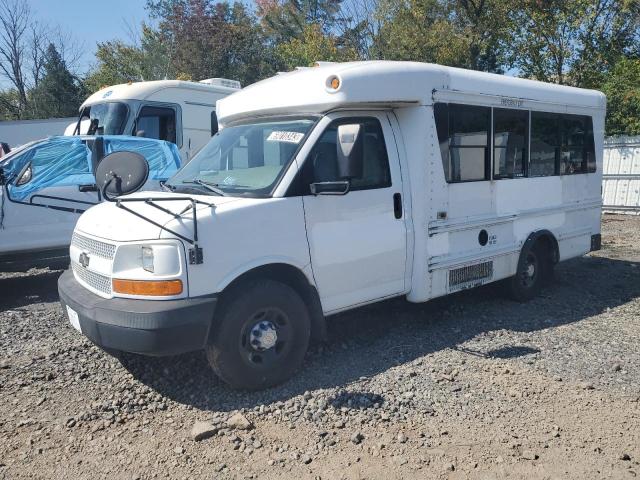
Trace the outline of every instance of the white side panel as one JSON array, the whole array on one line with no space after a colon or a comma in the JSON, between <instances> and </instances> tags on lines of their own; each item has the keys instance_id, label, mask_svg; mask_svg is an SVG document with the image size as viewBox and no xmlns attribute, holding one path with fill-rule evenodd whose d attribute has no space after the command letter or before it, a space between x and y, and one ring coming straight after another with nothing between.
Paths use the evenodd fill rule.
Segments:
<instances>
[{"instance_id":1,"label":"white side panel","mask_svg":"<svg viewBox=\"0 0 640 480\"><path fill-rule=\"evenodd\" d=\"M450 276L465 268L476 268L484 264L487 274L469 287L514 275L522 245L531 233L540 230L550 230L559 242L560 261L582 255L590 250L591 236L600 233L600 189L602 174L602 142L604 126L604 110L593 117L597 166L597 173L537 178L527 178L447 184L444 179L443 167L431 110L428 106L428 118L421 123L427 127L428 150L421 156L409 156L413 184L414 218L416 229L413 283L407 298L411 301L423 301L455 291L458 287L452 288ZM421 179L422 166L426 163L429 167L427 178ZM487 243L481 245L481 231L486 231ZM402 122L403 128L413 129L412 122ZM421 231L417 226L425 223L427 231ZM423 181L423 185L415 184L416 177ZM414 134L413 138L419 141L421 136Z\"/></svg>"}]
</instances>

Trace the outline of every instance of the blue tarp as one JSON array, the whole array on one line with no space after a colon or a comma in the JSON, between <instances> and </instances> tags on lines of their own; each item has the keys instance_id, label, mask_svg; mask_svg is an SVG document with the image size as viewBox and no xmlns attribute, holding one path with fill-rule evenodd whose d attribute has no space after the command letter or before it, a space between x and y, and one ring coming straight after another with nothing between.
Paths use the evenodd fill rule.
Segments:
<instances>
[{"instance_id":1,"label":"blue tarp","mask_svg":"<svg viewBox=\"0 0 640 480\"><path fill-rule=\"evenodd\" d=\"M19 201L27 201L32 194L47 187L59 187L95 183L92 167L90 150L85 143L96 137L91 137L65 136L67 137L52 137L36 143L10 158L2 166L6 178L12 182L7 186L12 199ZM138 137L116 136L104 136L105 155L118 151L131 151L143 154L149 163L150 170L149 179L154 181L165 180L174 174L180 166L180 156L176 145L168 142ZM30 181L21 186L16 186L17 177L30 163L32 171Z\"/></svg>"}]
</instances>

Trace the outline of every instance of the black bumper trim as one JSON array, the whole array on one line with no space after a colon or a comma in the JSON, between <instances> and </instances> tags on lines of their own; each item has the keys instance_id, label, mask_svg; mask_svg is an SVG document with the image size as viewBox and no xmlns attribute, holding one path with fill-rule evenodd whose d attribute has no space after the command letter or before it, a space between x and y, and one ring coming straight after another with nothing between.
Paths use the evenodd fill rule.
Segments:
<instances>
[{"instance_id":1,"label":"black bumper trim","mask_svg":"<svg viewBox=\"0 0 640 480\"><path fill-rule=\"evenodd\" d=\"M116 298L107 300L83 288L75 279L72 272L68 270L58 279L58 289L61 303L77 312L82 333L99 346L110 349L156 356L172 355L203 349L207 341L218 297L212 296L174 300L144 300Z\"/></svg>"}]
</instances>

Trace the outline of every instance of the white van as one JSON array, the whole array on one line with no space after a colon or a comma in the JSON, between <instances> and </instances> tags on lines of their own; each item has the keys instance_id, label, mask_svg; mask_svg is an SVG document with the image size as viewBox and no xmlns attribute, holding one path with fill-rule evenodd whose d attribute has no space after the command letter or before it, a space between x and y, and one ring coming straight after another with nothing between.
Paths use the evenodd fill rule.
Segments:
<instances>
[{"instance_id":1,"label":"white van","mask_svg":"<svg viewBox=\"0 0 640 480\"><path fill-rule=\"evenodd\" d=\"M203 147L218 130L218 122L215 109L216 101L239 90L241 86L238 81L219 78L213 78L197 82L173 80L148 81L123 84L106 87L92 94L80 107L78 121L67 134L74 135L129 135L164 140L176 144L180 151L183 162L187 162L199 149Z\"/></svg>"},{"instance_id":2,"label":"white van","mask_svg":"<svg viewBox=\"0 0 640 480\"><path fill-rule=\"evenodd\" d=\"M205 348L211 366L223 380L238 388L264 388L289 378L302 363L310 338L323 337L325 316L392 297L403 296L414 303L503 279L516 300L528 300L536 294L556 263L600 248L601 182L605 97L598 92L428 64L380 61L334 64L297 71L262 81L218 102L218 116L223 128L197 156L166 183L172 192L150 195L138 192L92 208L79 218L70 252L73 267L59 279L59 295L72 324L94 342L105 348L161 356ZM129 172L114 167L97 181L106 187Z\"/></svg>"},{"instance_id":3,"label":"white van","mask_svg":"<svg viewBox=\"0 0 640 480\"><path fill-rule=\"evenodd\" d=\"M0 160L0 272L25 271L33 267L67 268L69 264L68 252L74 227L81 213L103 200L94 177L94 171L106 154L123 151L143 155L148 163L149 174L144 186L144 190L160 190L162 182L174 175L182 164L176 144L158 140L126 136L57 136L29 143L16 149Z\"/></svg>"}]
</instances>

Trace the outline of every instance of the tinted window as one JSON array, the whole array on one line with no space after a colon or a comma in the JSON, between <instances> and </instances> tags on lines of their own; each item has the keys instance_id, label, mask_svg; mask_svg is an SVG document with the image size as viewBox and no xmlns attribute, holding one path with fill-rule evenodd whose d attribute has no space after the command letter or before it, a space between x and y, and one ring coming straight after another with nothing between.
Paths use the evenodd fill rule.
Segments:
<instances>
[{"instance_id":1,"label":"tinted window","mask_svg":"<svg viewBox=\"0 0 640 480\"><path fill-rule=\"evenodd\" d=\"M541 112L531 112L531 140L530 153L531 157L529 175L532 176L547 176L556 174L556 164L559 157L559 151L561 143L560 136L560 116L557 114Z\"/></svg>"},{"instance_id":2,"label":"tinted window","mask_svg":"<svg viewBox=\"0 0 640 480\"><path fill-rule=\"evenodd\" d=\"M176 126L176 114L173 108L164 107L144 106L141 110L136 122L134 135L177 143Z\"/></svg>"},{"instance_id":3,"label":"tinted window","mask_svg":"<svg viewBox=\"0 0 640 480\"><path fill-rule=\"evenodd\" d=\"M592 121L591 117L572 115L564 115L562 118L562 148L560 158L560 175L582 173L595 172L595 154L593 140L593 134Z\"/></svg>"},{"instance_id":4,"label":"tinted window","mask_svg":"<svg viewBox=\"0 0 640 480\"><path fill-rule=\"evenodd\" d=\"M364 155L363 172L362 177L351 179L351 190L359 190L391 187L391 179L387 151L381 126L377 119L342 119L333 123L324 131L307 160L306 166L310 171L308 178L308 183L334 181L343 180L338 176L337 159L337 130L339 125L354 123L364 123L364 131L363 147Z\"/></svg>"},{"instance_id":5,"label":"tinted window","mask_svg":"<svg viewBox=\"0 0 640 480\"><path fill-rule=\"evenodd\" d=\"M491 108L454 104L436 104L434 110L446 182L476 181L488 179L488 158L488 145Z\"/></svg>"},{"instance_id":6,"label":"tinted window","mask_svg":"<svg viewBox=\"0 0 640 480\"><path fill-rule=\"evenodd\" d=\"M531 112L531 151L530 176L562 175L595 172L595 152L593 134L592 120L590 116L566 115L542 112Z\"/></svg>"},{"instance_id":7,"label":"tinted window","mask_svg":"<svg viewBox=\"0 0 640 480\"><path fill-rule=\"evenodd\" d=\"M526 171L527 159L528 115L528 111L508 109L494 109L493 115L494 127L494 165L493 178L497 179L502 178L513 178L525 176Z\"/></svg>"}]
</instances>

